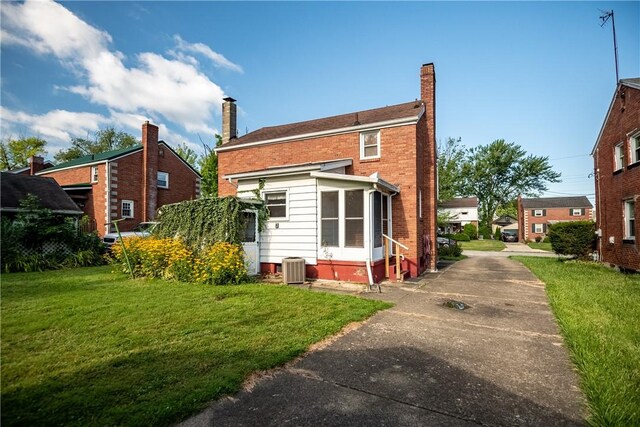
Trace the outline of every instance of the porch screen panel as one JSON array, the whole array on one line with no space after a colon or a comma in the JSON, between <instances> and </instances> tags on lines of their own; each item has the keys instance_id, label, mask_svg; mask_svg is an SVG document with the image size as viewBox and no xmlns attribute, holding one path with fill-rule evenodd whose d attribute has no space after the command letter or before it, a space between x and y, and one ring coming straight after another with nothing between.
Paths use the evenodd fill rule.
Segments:
<instances>
[{"instance_id":1,"label":"porch screen panel","mask_svg":"<svg viewBox=\"0 0 640 427\"><path fill-rule=\"evenodd\" d=\"M337 247L339 246L339 200L338 191L321 192L321 240L322 246Z\"/></svg>"},{"instance_id":2,"label":"porch screen panel","mask_svg":"<svg viewBox=\"0 0 640 427\"><path fill-rule=\"evenodd\" d=\"M351 190L349 191L345 191L345 247L355 247L360 248L364 247L364 190Z\"/></svg>"},{"instance_id":3,"label":"porch screen panel","mask_svg":"<svg viewBox=\"0 0 640 427\"><path fill-rule=\"evenodd\" d=\"M383 211L382 194L379 192L375 192L373 202L373 239L374 247L381 247L383 244L382 240L383 220Z\"/></svg>"}]
</instances>

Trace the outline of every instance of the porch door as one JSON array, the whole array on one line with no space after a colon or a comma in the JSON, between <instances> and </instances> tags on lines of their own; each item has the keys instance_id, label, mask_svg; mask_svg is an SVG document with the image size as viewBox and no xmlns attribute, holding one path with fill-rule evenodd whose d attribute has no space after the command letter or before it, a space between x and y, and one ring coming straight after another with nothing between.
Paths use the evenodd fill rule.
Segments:
<instances>
[{"instance_id":1,"label":"porch door","mask_svg":"<svg viewBox=\"0 0 640 427\"><path fill-rule=\"evenodd\" d=\"M254 211L246 211L243 213L245 221L245 227L244 236L242 244L244 252L244 261L249 275L258 275L260 271L259 252L259 238L257 218L257 213Z\"/></svg>"}]
</instances>

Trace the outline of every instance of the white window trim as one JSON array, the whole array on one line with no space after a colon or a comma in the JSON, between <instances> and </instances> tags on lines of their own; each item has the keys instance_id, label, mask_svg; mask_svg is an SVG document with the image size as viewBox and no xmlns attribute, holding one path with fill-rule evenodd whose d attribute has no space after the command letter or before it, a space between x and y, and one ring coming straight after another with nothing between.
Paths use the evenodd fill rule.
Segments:
<instances>
[{"instance_id":1,"label":"white window trim","mask_svg":"<svg viewBox=\"0 0 640 427\"><path fill-rule=\"evenodd\" d=\"M381 156L380 130L373 130L375 131L360 132L360 159L362 160L375 159L379 159ZM365 139L365 135L376 133L377 145L377 156L365 156L365 148L364 143Z\"/></svg>"},{"instance_id":2,"label":"white window trim","mask_svg":"<svg viewBox=\"0 0 640 427\"><path fill-rule=\"evenodd\" d=\"M623 229L624 233L624 240L635 240L636 235L631 237L630 232L629 222L633 217L634 223L636 219L635 216L635 211L630 213L634 216L629 216L629 203L634 203L635 208L635 203L634 199L628 199L623 201L623 215L624 225Z\"/></svg>"},{"instance_id":3,"label":"white window trim","mask_svg":"<svg viewBox=\"0 0 640 427\"><path fill-rule=\"evenodd\" d=\"M134 218L135 213L134 206L134 201L130 200L121 200L121 217L124 218ZM129 203L130 205L130 214L129 216L125 216L124 213L124 205L125 203Z\"/></svg>"},{"instance_id":4,"label":"white window trim","mask_svg":"<svg viewBox=\"0 0 640 427\"><path fill-rule=\"evenodd\" d=\"M533 233L540 234L544 233L544 225L542 224L537 223L535 224L534 225L534 229ZM538 231L538 226L540 229L540 231Z\"/></svg>"},{"instance_id":5,"label":"white window trim","mask_svg":"<svg viewBox=\"0 0 640 427\"><path fill-rule=\"evenodd\" d=\"M582 216L582 209L580 208L572 208L572 216ZM577 214L576 212L577 210Z\"/></svg>"},{"instance_id":6,"label":"white window trim","mask_svg":"<svg viewBox=\"0 0 640 427\"><path fill-rule=\"evenodd\" d=\"M91 166L90 172L91 174L91 183L97 183L99 180L99 172L98 167L96 164L95 166Z\"/></svg>"},{"instance_id":7,"label":"white window trim","mask_svg":"<svg viewBox=\"0 0 640 427\"><path fill-rule=\"evenodd\" d=\"M274 190L263 191L261 194L262 199L265 201L265 207L266 205L266 195L268 194L281 193L285 193L285 217L273 217L269 216L268 222L280 222L289 220L289 208L290 204L289 191L288 189L272 189Z\"/></svg>"},{"instance_id":8,"label":"white window trim","mask_svg":"<svg viewBox=\"0 0 640 427\"><path fill-rule=\"evenodd\" d=\"M169 189L169 172L157 171L157 176L158 188ZM159 184L160 180L159 178L160 174L164 174L166 177L166 186L162 186Z\"/></svg>"},{"instance_id":9,"label":"white window trim","mask_svg":"<svg viewBox=\"0 0 640 427\"><path fill-rule=\"evenodd\" d=\"M637 148L640 148L640 132L636 132L638 133L632 134L629 138L629 164L633 164L639 162L640 162L640 155L636 155L637 151Z\"/></svg>"},{"instance_id":10,"label":"white window trim","mask_svg":"<svg viewBox=\"0 0 640 427\"><path fill-rule=\"evenodd\" d=\"M624 146L623 142L619 142L621 143L615 145L614 148L614 172L617 171L622 170L624 167Z\"/></svg>"},{"instance_id":11,"label":"white window trim","mask_svg":"<svg viewBox=\"0 0 640 427\"><path fill-rule=\"evenodd\" d=\"M544 210L542 209L534 209L534 213L533 216L536 217L543 217L544 215Z\"/></svg>"}]
</instances>

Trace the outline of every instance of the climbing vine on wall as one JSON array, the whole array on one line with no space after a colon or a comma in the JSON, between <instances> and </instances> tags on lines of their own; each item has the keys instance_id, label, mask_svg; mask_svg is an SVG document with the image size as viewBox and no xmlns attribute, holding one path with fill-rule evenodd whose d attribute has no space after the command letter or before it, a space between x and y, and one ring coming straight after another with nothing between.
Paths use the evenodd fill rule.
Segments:
<instances>
[{"instance_id":1,"label":"climbing vine on wall","mask_svg":"<svg viewBox=\"0 0 640 427\"><path fill-rule=\"evenodd\" d=\"M246 216L244 212L248 210L257 211L258 229L262 231L269 213L263 203L252 203L236 197L230 196L221 198L209 197L163 206L160 211L157 219L159 223L153 233L161 238L166 237L177 237L196 252L217 242L241 243L244 235Z\"/></svg>"}]
</instances>

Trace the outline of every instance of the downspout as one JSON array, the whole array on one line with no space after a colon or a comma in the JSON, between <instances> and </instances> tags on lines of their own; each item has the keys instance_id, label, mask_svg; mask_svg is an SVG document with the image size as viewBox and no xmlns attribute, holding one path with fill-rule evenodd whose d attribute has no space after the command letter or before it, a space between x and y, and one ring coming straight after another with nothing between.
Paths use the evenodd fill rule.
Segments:
<instances>
[{"instance_id":1,"label":"downspout","mask_svg":"<svg viewBox=\"0 0 640 427\"><path fill-rule=\"evenodd\" d=\"M597 223L599 227L598 232L598 261L602 262L602 244L603 236L601 218L602 213L600 207L603 206L601 199L600 185L599 162L599 148L597 148L595 157L596 161L596 165L595 176L597 184L597 192L598 190L596 206L597 212Z\"/></svg>"},{"instance_id":2,"label":"downspout","mask_svg":"<svg viewBox=\"0 0 640 427\"><path fill-rule=\"evenodd\" d=\"M227 177L228 182L233 186L236 188L238 188L238 184L234 184L232 180L233 179L229 177L228 179Z\"/></svg>"}]
</instances>

